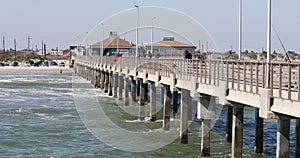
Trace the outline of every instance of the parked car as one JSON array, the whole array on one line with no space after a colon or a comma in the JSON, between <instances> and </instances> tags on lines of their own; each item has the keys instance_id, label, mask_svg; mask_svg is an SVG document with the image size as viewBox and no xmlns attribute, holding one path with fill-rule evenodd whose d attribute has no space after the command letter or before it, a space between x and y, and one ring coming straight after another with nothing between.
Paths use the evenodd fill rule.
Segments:
<instances>
[{"instance_id":1,"label":"parked car","mask_svg":"<svg viewBox=\"0 0 300 158\"><path fill-rule=\"evenodd\" d=\"M65 67L65 63L64 62L60 62L59 65L59 67Z\"/></svg>"},{"instance_id":2,"label":"parked car","mask_svg":"<svg viewBox=\"0 0 300 158\"><path fill-rule=\"evenodd\" d=\"M31 65L29 61L27 61L22 65L25 67L30 67Z\"/></svg>"},{"instance_id":3,"label":"parked car","mask_svg":"<svg viewBox=\"0 0 300 158\"><path fill-rule=\"evenodd\" d=\"M58 65L57 62L53 61L49 63L51 64L49 65L53 66L57 66Z\"/></svg>"},{"instance_id":4,"label":"parked car","mask_svg":"<svg viewBox=\"0 0 300 158\"><path fill-rule=\"evenodd\" d=\"M9 65L8 61L3 61L2 63L6 65L4 66L9 66Z\"/></svg>"},{"instance_id":5,"label":"parked car","mask_svg":"<svg viewBox=\"0 0 300 158\"><path fill-rule=\"evenodd\" d=\"M19 66L19 63L17 61L13 61L12 64L12 66L17 67L15 66Z\"/></svg>"},{"instance_id":6,"label":"parked car","mask_svg":"<svg viewBox=\"0 0 300 158\"><path fill-rule=\"evenodd\" d=\"M5 65L2 61L0 64L0 67L4 67Z\"/></svg>"}]
</instances>

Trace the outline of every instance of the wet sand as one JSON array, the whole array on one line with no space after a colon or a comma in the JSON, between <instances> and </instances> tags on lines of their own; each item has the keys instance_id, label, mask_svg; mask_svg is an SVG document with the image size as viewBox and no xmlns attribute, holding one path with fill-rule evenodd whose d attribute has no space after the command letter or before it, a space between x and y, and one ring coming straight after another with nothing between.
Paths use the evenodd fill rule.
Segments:
<instances>
[{"instance_id":1,"label":"wet sand","mask_svg":"<svg viewBox=\"0 0 300 158\"><path fill-rule=\"evenodd\" d=\"M25 72L23 73L30 72L58 72L62 71L62 73L67 72L73 72L73 69L68 66L64 67L53 66L45 67L21 67L23 66L16 67L10 66L6 66L4 67L0 67L0 73L7 72L13 73L16 72Z\"/></svg>"}]
</instances>

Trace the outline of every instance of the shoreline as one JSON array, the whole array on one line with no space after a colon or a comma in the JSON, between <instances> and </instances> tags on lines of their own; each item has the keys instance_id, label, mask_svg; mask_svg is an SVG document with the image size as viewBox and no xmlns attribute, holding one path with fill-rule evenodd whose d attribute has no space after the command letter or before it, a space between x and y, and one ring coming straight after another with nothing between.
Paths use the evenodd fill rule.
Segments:
<instances>
[{"instance_id":1,"label":"shoreline","mask_svg":"<svg viewBox=\"0 0 300 158\"><path fill-rule=\"evenodd\" d=\"M0 73L17 73L24 72L22 73L30 72L28 73L35 72L58 72L62 71L62 73L69 72L73 72L73 69L68 67L69 66L63 67L54 66L44 67L24 67L18 66L20 67L5 66L7 67L0 67Z\"/></svg>"}]
</instances>

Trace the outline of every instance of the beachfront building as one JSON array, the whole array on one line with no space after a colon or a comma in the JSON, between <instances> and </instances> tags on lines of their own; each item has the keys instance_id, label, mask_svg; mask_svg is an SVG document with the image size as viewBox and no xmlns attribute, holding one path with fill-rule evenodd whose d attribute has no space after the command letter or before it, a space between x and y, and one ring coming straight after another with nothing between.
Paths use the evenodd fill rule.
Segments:
<instances>
[{"instance_id":1,"label":"beachfront building","mask_svg":"<svg viewBox=\"0 0 300 158\"><path fill-rule=\"evenodd\" d=\"M135 50L135 45L130 42L126 41L125 39L121 39L117 33L118 32L110 32L109 36L110 37L102 41L98 42L94 44L89 47L89 54L94 55L102 55L102 51L103 51L103 55L112 55L117 54L118 51L121 55L133 53ZM104 48L102 50L102 44Z\"/></svg>"},{"instance_id":2,"label":"beachfront building","mask_svg":"<svg viewBox=\"0 0 300 158\"><path fill-rule=\"evenodd\" d=\"M189 44L177 41L176 41L174 37L164 37L163 40L153 43L153 53L151 53L151 43L146 45L146 48L148 56L157 56L155 57L164 56L173 56L173 57L185 55L183 54L187 51L192 54L196 53L195 52L196 46Z\"/></svg>"}]
</instances>

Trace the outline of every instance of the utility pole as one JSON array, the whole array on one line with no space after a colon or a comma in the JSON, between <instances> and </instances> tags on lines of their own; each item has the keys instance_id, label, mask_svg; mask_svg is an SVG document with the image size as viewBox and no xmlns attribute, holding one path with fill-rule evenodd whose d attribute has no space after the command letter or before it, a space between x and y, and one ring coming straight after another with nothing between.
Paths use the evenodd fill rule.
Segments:
<instances>
[{"instance_id":1,"label":"utility pole","mask_svg":"<svg viewBox=\"0 0 300 158\"><path fill-rule=\"evenodd\" d=\"M44 45L44 56L46 56L46 42Z\"/></svg>"},{"instance_id":2,"label":"utility pole","mask_svg":"<svg viewBox=\"0 0 300 158\"><path fill-rule=\"evenodd\" d=\"M5 36L3 36L3 51L5 52L6 51L5 46Z\"/></svg>"},{"instance_id":3,"label":"utility pole","mask_svg":"<svg viewBox=\"0 0 300 158\"><path fill-rule=\"evenodd\" d=\"M29 35L27 39L28 41L28 46L27 51L30 52L30 40L32 39Z\"/></svg>"},{"instance_id":4,"label":"utility pole","mask_svg":"<svg viewBox=\"0 0 300 158\"><path fill-rule=\"evenodd\" d=\"M16 46L17 46L16 38L14 38L14 48L15 60L16 62L16 54L17 50Z\"/></svg>"},{"instance_id":5,"label":"utility pole","mask_svg":"<svg viewBox=\"0 0 300 158\"><path fill-rule=\"evenodd\" d=\"M44 44L42 39L41 48L41 54L43 57L43 49L44 51L43 46Z\"/></svg>"}]
</instances>

